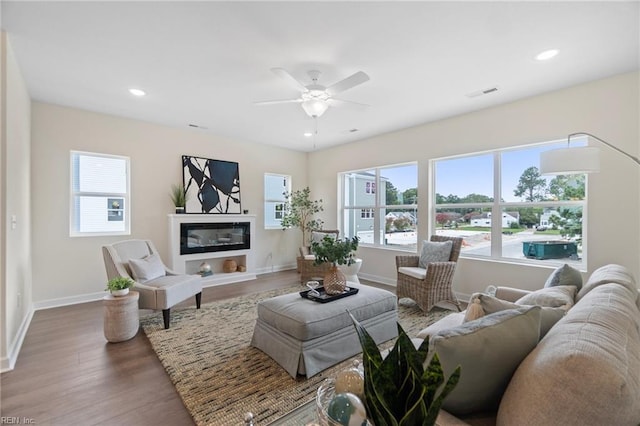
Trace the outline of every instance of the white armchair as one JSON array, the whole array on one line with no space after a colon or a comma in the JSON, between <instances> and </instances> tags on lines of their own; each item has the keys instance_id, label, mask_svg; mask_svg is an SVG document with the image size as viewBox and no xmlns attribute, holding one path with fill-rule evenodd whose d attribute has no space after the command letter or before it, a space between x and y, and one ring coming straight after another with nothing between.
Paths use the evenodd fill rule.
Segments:
<instances>
[{"instance_id":1,"label":"white armchair","mask_svg":"<svg viewBox=\"0 0 640 426\"><path fill-rule=\"evenodd\" d=\"M194 295L196 300L196 308L200 309L201 303L202 285L200 276L177 274L165 266L152 242L148 240L126 240L102 247L103 255L108 279L119 277L129 277L135 281L134 290L139 291L139 309L163 310L164 329L168 329L170 325L170 308L176 304Z\"/></svg>"}]
</instances>

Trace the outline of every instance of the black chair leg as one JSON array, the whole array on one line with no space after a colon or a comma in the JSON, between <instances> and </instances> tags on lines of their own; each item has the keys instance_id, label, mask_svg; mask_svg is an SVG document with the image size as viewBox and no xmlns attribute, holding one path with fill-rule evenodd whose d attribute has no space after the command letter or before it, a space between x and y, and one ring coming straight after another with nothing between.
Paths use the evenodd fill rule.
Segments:
<instances>
[{"instance_id":1,"label":"black chair leg","mask_svg":"<svg viewBox=\"0 0 640 426\"><path fill-rule=\"evenodd\" d=\"M201 301L202 293L200 292L195 295L196 301L196 308L199 309L201 308Z\"/></svg>"},{"instance_id":2,"label":"black chair leg","mask_svg":"<svg viewBox=\"0 0 640 426\"><path fill-rule=\"evenodd\" d=\"M163 314L164 326L165 329L169 329L170 325L170 309L164 309L162 310Z\"/></svg>"}]
</instances>

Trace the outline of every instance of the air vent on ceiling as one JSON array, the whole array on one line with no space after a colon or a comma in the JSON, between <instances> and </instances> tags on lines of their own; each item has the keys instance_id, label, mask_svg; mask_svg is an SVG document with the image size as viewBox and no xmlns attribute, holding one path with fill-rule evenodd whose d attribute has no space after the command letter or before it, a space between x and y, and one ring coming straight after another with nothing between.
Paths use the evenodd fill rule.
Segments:
<instances>
[{"instance_id":1,"label":"air vent on ceiling","mask_svg":"<svg viewBox=\"0 0 640 426\"><path fill-rule=\"evenodd\" d=\"M467 97L472 98L484 95L498 91L498 87L496 86L497 87L492 87L480 90L466 94Z\"/></svg>"}]
</instances>

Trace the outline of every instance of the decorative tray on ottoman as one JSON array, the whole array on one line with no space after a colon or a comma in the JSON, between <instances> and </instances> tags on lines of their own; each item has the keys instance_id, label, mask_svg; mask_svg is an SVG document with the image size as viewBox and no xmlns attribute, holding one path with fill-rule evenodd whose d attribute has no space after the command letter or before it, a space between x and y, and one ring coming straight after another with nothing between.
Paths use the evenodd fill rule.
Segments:
<instances>
[{"instance_id":1,"label":"decorative tray on ottoman","mask_svg":"<svg viewBox=\"0 0 640 426\"><path fill-rule=\"evenodd\" d=\"M353 287L345 287L345 289L342 293L334 295L328 295L325 291L324 287L319 287L315 289L319 293L319 297L313 294L309 294L313 290L300 291L300 296L319 303L325 303L329 302L357 294L359 290Z\"/></svg>"}]
</instances>

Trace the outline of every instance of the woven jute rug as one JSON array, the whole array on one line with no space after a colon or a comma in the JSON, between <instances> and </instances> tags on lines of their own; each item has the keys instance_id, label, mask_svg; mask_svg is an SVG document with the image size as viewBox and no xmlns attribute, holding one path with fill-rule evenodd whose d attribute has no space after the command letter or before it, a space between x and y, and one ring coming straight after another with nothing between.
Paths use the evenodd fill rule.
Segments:
<instances>
[{"instance_id":1,"label":"woven jute rug","mask_svg":"<svg viewBox=\"0 0 640 426\"><path fill-rule=\"evenodd\" d=\"M257 317L256 304L261 300L278 295L300 291L301 287L292 287L243 296L202 305L200 311L193 308L173 308L171 329L165 330L162 324L162 315L158 313L141 318L141 324L154 350L167 372L196 424L228 426L243 424L245 412L253 412L256 425L266 425L315 397L315 392L322 381L351 365L353 359L347 360L308 379L301 377L293 379L271 358L259 350L249 346ZM410 336L415 336L418 331L451 312L435 308L426 316L410 299L402 299L398 306L399 322ZM392 341L380 346L388 347L392 345Z\"/></svg>"}]
</instances>

